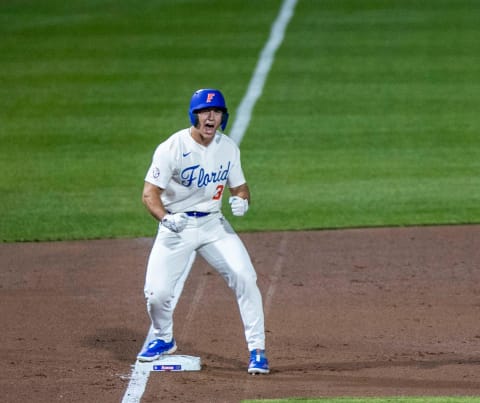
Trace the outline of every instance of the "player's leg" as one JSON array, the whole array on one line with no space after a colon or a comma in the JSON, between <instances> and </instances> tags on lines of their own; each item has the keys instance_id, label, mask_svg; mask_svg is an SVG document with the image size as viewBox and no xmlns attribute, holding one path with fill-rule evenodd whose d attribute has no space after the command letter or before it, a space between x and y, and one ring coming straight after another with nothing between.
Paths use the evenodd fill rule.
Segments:
<instances>
[{"instance_id":1,"label":"player's leg","mask_svg":"<svg viewBox=\"0 0 480 403\"><path fill-rule=\"evenodd\" d=\"M195 258L195 253L188 241L164 228L160 228L151 251L148 261L144 291L147 304L147 309L152 322L155 337L168 342L173 338L173 313Z\"/></svg>"},{"instance_id":2,"label":"player's leg","mask_svg":"<svg viewBox=\"0 0 480 403\"><path fill-rule=\"evenodd\" d=\"M223 217L215 227L206 228L210 234L214 234L215 240L211 238L198 252L223 276L229 286L235 293L244 326L245 336L250 354L250 360L247 371L252 374L266 374L270 372L269 364L265 352L265 341L264 318L262 298L256 282L257 277L249 255L242 241Z\"/></svg>"},{"instance_id":3,"label":"player's leg","mask_svg":"<svg viewBox=\"0 0 480 403\"><path fill-rule=\"evenodd\" d=\"M257 276L249 255L243 243L226 220L223 218L207 223L204 230L211 235L206 244L202 247L198 251L207 262L219 272L226 281L228 285L235 293L244 327L247 344L250 351L259 349L265 350L264 314L261 294L256 282Z\"/></svg>"},{"instance_id":4,"label":"player's leg","mask_svg":"<svg viewBox=\"0 0 480 403\"><path fill-rule=\"evenodd\" d=\"M172 305L172 310L174 310L183 291L184 286L192 267L196 257L196 253L194 250L191 254L186 266L181 277L180 278L177 282L174 291L174 297L171 303Z\"/></svg>"}]
</instances>

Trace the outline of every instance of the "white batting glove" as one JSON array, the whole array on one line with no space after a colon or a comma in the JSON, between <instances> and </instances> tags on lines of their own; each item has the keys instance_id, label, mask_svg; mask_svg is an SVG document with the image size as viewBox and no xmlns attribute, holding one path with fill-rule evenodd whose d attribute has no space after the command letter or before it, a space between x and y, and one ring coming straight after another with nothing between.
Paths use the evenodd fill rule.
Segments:
<instances>
[{"instance_id":1,"label":"white batting glove","mask_svg":"<svg viewBox=\"0 0 480 403\"><path fill-rule=\"evenodd\" d=\"M232 212L234 216L242 216L248 211L249 205L248 200L242 198L238 196L233 196L229 198L229 203L231 207Z\"/></svg>"},{"instance_id":2,"label":"white batting glove","mask_svg":"<svg viewBox=\"0 0 480 403\"><path fill-rule=\"evenodd\" d=\"M169 214L165 215L161 221L162 225L167 228L173 232L178 233L182 231L185 227L187 223L188 218L186 214L182 213L177 213L173 214Z\"/></svg>"}]
</instances>

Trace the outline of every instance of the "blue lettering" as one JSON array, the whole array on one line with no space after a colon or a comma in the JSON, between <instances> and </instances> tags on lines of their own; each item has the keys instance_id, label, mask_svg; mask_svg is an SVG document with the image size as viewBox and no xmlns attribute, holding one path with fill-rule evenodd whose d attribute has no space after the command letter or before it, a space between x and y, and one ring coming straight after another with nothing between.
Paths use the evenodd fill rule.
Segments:
<instances>
[{"instance_id":1,"label":"blue lettering","mask_svg":"<svg viewBox=\"0 0 480 403\"><path fill-rule=\"evenodd\" d=\"M182 170L180 176L182 180L182 185L189 187L193 184L200 188L208 186L211 183L215 183L227 180L230 169L231 163L229 160L227 167L224 169L222 164L217 171L207 172L199 164L197 165L187 167Z\"/></svg>"},{"instance_id":2,"label":"blue lettering","mask_svg":"<svg viewBox=\"0 0 480 403\"><path fill-rule=\"evenodd\" d=\"M196 169L201 165L194 165L196 166L191 166L184 169L181 173L182 185L186 186L187 187L191 186L191 185L196 178L194 175Z\"/></svg>"}]
</instances>

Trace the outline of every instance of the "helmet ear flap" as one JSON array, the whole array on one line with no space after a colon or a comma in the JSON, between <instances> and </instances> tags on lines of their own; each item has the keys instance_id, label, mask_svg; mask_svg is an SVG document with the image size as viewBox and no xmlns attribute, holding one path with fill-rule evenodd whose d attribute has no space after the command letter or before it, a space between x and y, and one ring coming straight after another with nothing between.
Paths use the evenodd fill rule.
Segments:
<instances>
[{"instance_id":1,"label":"helmet ear flap","mask_svg":"<svg viewBox=\"0 0 480 403\"><path fill-rule=\"evenodd\" d=\"M195 127L197 126L198 122L198 118L197 114L192 111L189 111L189 115L190 123Z\"/></svg>"},{"instance_id":2,"label":"helmet ear flap","mask_svg":"<svg viewBox=\"0 0 480 403\"><path fill-rule=\"evenodd\" d=\"M221 127L222 131L224 131L227 125L228 120L229 116L228 112L226 111L224 111L222 115Z\"/></svg>"}]
</instances>

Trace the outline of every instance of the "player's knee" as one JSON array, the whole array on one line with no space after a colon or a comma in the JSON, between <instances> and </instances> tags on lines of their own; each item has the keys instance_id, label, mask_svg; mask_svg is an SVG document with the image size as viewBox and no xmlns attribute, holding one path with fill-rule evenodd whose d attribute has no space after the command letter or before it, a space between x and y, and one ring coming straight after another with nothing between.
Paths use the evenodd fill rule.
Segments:
<instances>
[{"instance_id":1,"label":"player's knee","mask_svg":"<svg viewBox=\"0 0 480 403\"><path fill-rule=\"evenodd\" d=\"M144 293L145 297L149 305L160 306L165 306L169 304L169 302L172 298L171 292L165 289L153 289L145 286Z\"/></svg>"},{"instance_id":2,"label":"player's knee","mask_svg":"<svg viewBox=\"0 0 480 403\"><path fill-rule=\"evenodd\" d=\"M244 288L248 289L248 288L256 286L257 277L255 273L250 271L242 270L243 271L238 271L234 273L234 274L230 279L229 284L231 288Z\"/></svg>"}]
</instances>

